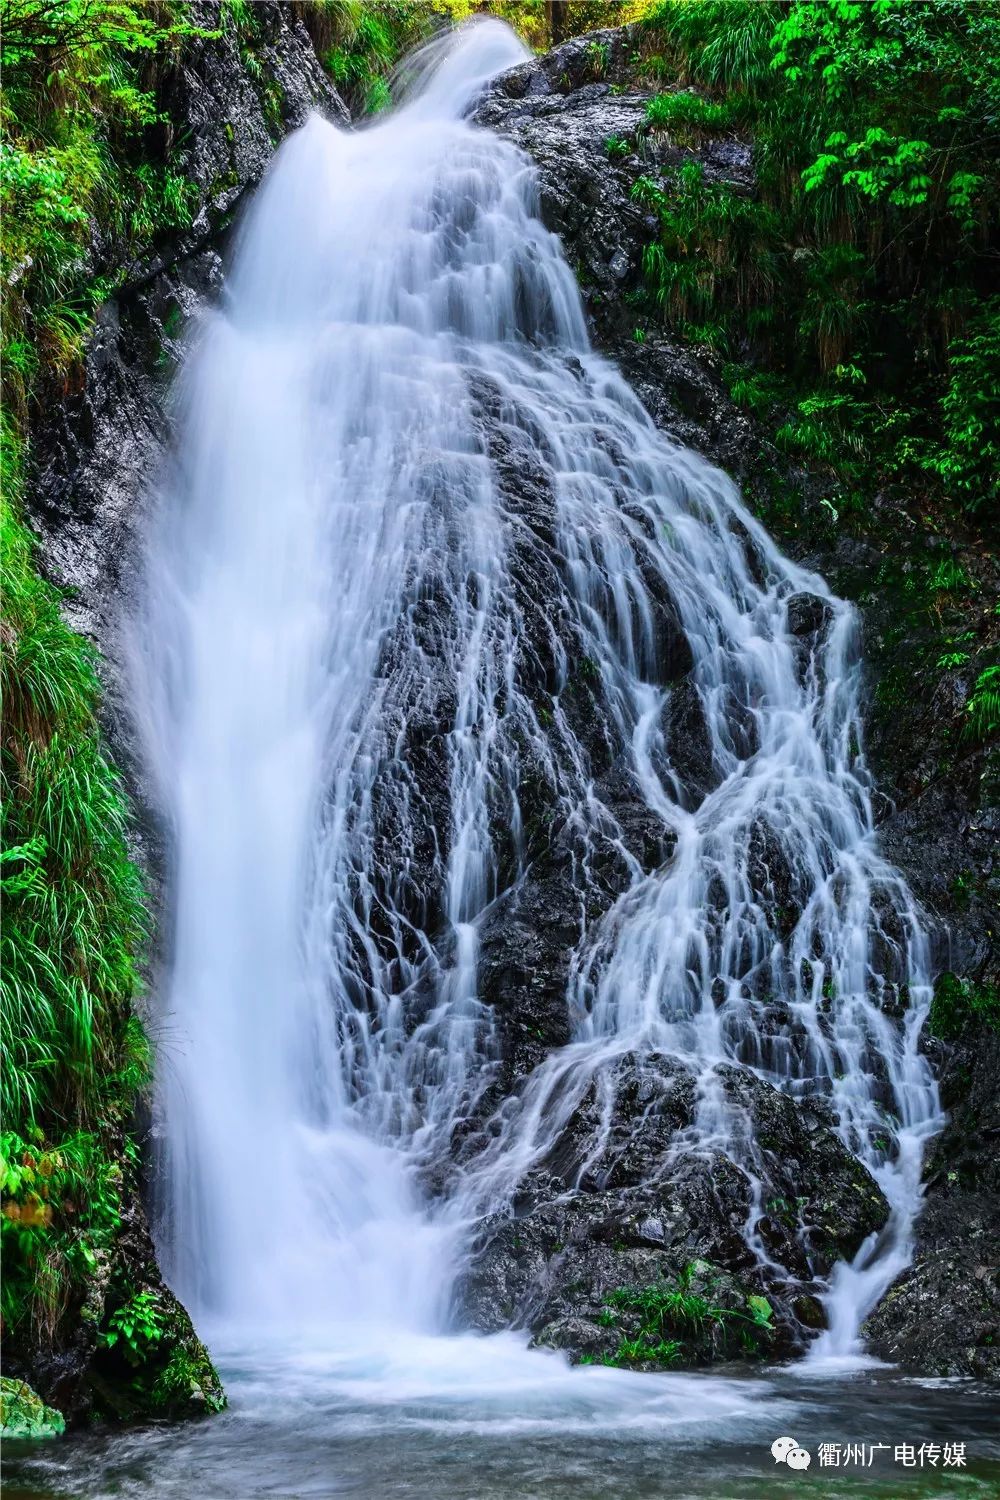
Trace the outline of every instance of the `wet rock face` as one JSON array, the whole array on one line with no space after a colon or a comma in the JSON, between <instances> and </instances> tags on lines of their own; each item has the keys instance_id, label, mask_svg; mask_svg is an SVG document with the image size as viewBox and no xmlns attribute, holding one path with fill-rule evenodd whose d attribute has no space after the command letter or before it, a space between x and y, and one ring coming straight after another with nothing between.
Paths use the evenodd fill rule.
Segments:
<instances>
[{"instance_id":1,"label":"wet rock face","mask_svg":"<svg viewBox=\"0 0 1000 1500\"><path fill-rule=\"evenodd\" d=\"M174 158L181 171L202 190L204 219L196 217L193 231L210 228L215 217L234 206L247 188L260 180L276 145L314 110L347 124L348 112L321 66L302 19L291 4L254 3L251 44L257 64L252 70L245 65L239 37L225 23L222 7L214 0L196 0L190 7L192 24L206 31L223 31L221 36L192 40L181 56L177 69L165 80L164 103L171 122L165 129L177 142Z\"/></svg>"},{"instance_id":2,"label":"wet rock face","mask_svg":"<svg viewBox=\"0 0 1000 1500\"><path fill-rule=\"evenodd\" d=\"M537 92L512 101L502 79L479 111L476 120L509 136L535 160L540 169L540 204L546 223L560 233L569 246L571 259L586 290L614 298L635 284L639 273L648 213L629 198L634 170L608 157L603 144L610 138L634 137L644 118L645 100L636 96L610 96L607 84L593 84L571 95ZM539 67L534 82L539 87L543 76Z\"/></svg>"},{"instance_id":3,"label":"wet rock face","mask_svg":"<svg viewBox=\"0 0 1000 1500\"><path fill-rule=\"evenodd\" d=\"M482 997L496 1017L500 1051L500 1085L510 1092L552 1048L570 1040L566 993L570 955L586 926L599 918L632 881L635 865L654 870L669 856L673 837L647 803L627 764L626 750L596 665L587 658L586 639L568 601L559 550L555 471L530 438L535 418L487 376L479 373L468 378L477 434L491 465L493 487L505 530L505 587L496 607L506 656L496 670L514 686L503 725L506 761L497 756L489 825L497 855L496 900L483 917L480 934ZM388 684L382 706L385 744L393 747L376 779L372 797L373 875L379 897L436 940L447 942L449 930L444 910L452 816L448 733L456 712L455 682L448 665L449 642L456 634L454 587L434 570L449 563L429 549L421 559L419 596L407 602L383 648L378 678ZM648 583L657 619L649 673L690 700L685 724L678 728L678 745L699 726L700 700L691 683L692 655L674 603L658 578ZM607 814L607 830L583 851L558 784L558 749L551 753L537 727L548 728L556 742L556 711L583 754L595 796ZM427 667L419 675L395 670L416 644ZM370 920L389 960L398 934L379 931L377 911ZM517 798L518 829L511 825L511 798ZM684 776L688 758L678 749L679 775ZM525 723L525 702L536 718Z\"/></svg>"},{"instance_id":4,"label":"wet rock face","mask_svg":"<svg viewBox=\"0 0 1000 1500\"><path fill-rule=\"evenodd\" d=\"M918 1243L913 1262L892 1287L861 1330L869 1350L881 1359L930 1376L1000 1380L1000 1274L997 1267L997 1198L987 1194L940 1192L931 1194L918 1228Z\"/></svg>"},{"instance_id":5,"label":"wet rock face","mask_svg":"<svg viewBox=\"0 0 1000 1500\"><path fill-rule=\"evenodd\" d=\"M914 1260L870 1317L863 1330L872 1351L880 1357L932 1375L1000 1379L1000 1088L1000 1032L988 1025L971 1023L950 1044L937 1043L943 1104L949 1112L948 1124L931 1148L925 1171L927 1202L918 1224Z\"/></svg>"},{"instance_id":6,"label":"wet rock face","mask_svg":"<svg viewBox=\"0 0 1000 1500\"><path fill-rule=\"evenodd\" d=\"M969 687L956 672L935 667L936 643L928 645L926 622L913 616L907 593L908 578L922 558L960 550L937 535L918 536L913 521L889 495L874 498L873 537L837 536L824 551L810 546L802 561L823 574L834 591L860 602L862 657L870 691L865 727L866 752L876 780L875 816L883 852L901 869L929 915L935 969L1000 983L1000 946L995 913L1000 905L1000 760L995 743L976 748L964 734L964 696ZM1000 605L1000 569L995 548L963 545L960 554L978 610L990 614Z\"/></svg>"},{"instance_id":7,"label":"wet rock face","mask_svg":"<svg viewBox=\"0 0 1000 1500\"><path fill-rule=\"evenodd\" d=\"M537 1342L582 1355L612 1358L622 1338L636 1336L626 1307L612 1317L609 1300L619 1288L638 1290L682 1284L694 1268L702 1290L714 1304L745 1313L749 1296L767 1297L774 1322L765 1342L732 1343L711 1329L681 1331L679 1364L802 1349L808 1327L822 1320L815 1293L836 1260L853 1256L866 1236L884 1225L888 1206L873 1180L841 1143L822 1104L800 1106L750 1073L728 1066L717 1071L726 1106L752 1124L761 1148L751 1174L722 1154L685 1150L684 1131L693 1124L698 1102L698 1083L679 1063L663 1055L642 1062L625 1055L593 1087L546 1159L523 1185L510 1211L483 1224L460 1296L463 1315L484 1332L512 1325L530 1330ZM748 1230L761 1241L773 1266L767 1270L748 1245ZM611 1121L602 1119L602 1097L609 1086L617 1101Z\"/></svg>"},{"instance_id":8,"label":"wet rock face","mask_svg":"<svg viewBox=\"0 0 1000 1500\"><path fill-rule=\"evenodd\" d=\"M498 79L480 109L480 122L507 135L531 155L538 169L541 213L577 271L596 343L615 360L659 427L712 459L752 491L764 471L804 494L822 495L822 481L789 464L754 418L731 402L712 355L680 346L664 332L648 329L642 341L634 339L627 294L640 283L642 249L658 226L630 197L635 179L697 158L708 180L726 180L748 194L755 191L751 149L744 141L718 140L681 152L643 130L646 97L636 89L631 61L634 36L627 28L574 41ZM888 496L878 496L868 540L837 528L820 544L804 539L795 526L779 539L791 554L821 574L844 597L860 600L864 657L873 699L867 730L867 752L878 782L876 814L883 851L901 869L929 915L936 967L997 984L997 778L995 749L956 755L944 697L962 685L922 666L890 710L881 710L876 691L915 644L899 638L900 603L881 582L883 535L902 558L924 545L947 546L947 539L915 536L913 519ZM951 1121L930 1156L927 1207L918 1223L915 1261L871 1317L866 1330L875 1353L926 1373L997 1374L995 1350L1000 1344L995 1244L1000 1240L1000 1200L995 1179L999 1123L987 1102L1000 1096L1000 1065L993 1033L979 1031L977 1040L932 1049ZM699 801L713 785L695 693L682 681L667 701L664 723L689 796ZM544 1326L499 1270L504 1240L534 1245L533 1278L555 1277L559 1265L531 1239L538 1209L521 1228L519 1220L496 1227L493 1247L483 1251L497 1293L534 1330ZM788 629L805 669L823 620L811 595L789 601ZM566 1346L606 1354L607 1340L579 1310L564 1310ZM997 597L996 564L966 548L962 560L984 602ZM801 1300L793 1310L803 1325L814 1326L817 1306ZM557 1211L577 1224L585 1212L574 1197ZM780 880L761 851L780 902ZM609 153L612 135L625 145Z\"/></svg>"},{"instance_id":9,"label":"wet rock face","mask_svg":"<svg viewBox=\"0 0 1000 1500\"><path fill-rule=\"evenodd\" d=\"M863 654L873 691L866 729L867 751L881 791L875 805L882 850L903 871L930 918L934 970L966 977L974 987L1000 985L997 913L999 901L1000 768L996 746L962 750L961 706L956 730L953 696L960 687L956 674L931 671L920 631L906 628L906 595L864 586L862 594ZM929 1152L925 1168L925 1206L916 1225L913 1260L862 1329L873 1353L921 1374L1000 1379L1000 1274L996 1249L1000 1239L1000 1036L988 1025L970 1022L958 1037L945 1042L925 1035L948 1120ZM857 591L857 577L872 576L885 559L871 544L845 537L814 563L840 592ZM961 556L974 586L979 610L993 610L1000 592L996 556L967 546ZM893 555L905 561L918 551L911 521L886 499L880 513Z\"/></svg>"}]
</instances>

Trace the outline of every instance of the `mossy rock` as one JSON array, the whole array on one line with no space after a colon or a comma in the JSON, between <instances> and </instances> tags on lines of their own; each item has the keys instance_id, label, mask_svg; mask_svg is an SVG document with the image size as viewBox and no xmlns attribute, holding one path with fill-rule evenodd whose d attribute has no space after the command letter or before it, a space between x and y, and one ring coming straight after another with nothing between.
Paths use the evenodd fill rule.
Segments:
<instances>
[{"instance_id":1,"label":"mossy rock","mask_svg":"<svg viewBox=\"0 0 1000 1500\"><path fill-rule=\"evenodd\" d=\"M95 1410L100 1416L130 1423L153 1418L186 1418L221 1411L227 1405L220 1379L183 1306L162 1282L153 1281L123 1299L120 1291L110 1299L98 1351L88 1375ZM132 1310L142 1306L142 1314Z\"/></svg>"},{"instance_id":2,"label":"mossy rock","mask_svg":"<svg viewBox=\"0 0 1000 1500\"><path fill-rule=\"evenodd\" d=\"M15 1379L0 1377L0 1430L5 1438L32 1439L52 1438L61 1435L65 1429L64 1419L60 1412L47 1406L29 1385Z\"/></svg>"}]
</instances>

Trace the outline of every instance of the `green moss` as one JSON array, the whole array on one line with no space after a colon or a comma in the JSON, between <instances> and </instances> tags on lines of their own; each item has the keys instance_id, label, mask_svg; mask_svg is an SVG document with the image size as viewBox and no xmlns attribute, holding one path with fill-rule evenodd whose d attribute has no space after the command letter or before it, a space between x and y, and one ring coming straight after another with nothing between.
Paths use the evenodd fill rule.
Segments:
<instances>
[{"instance_id":1,"label":"green moss","mask_svg":"<svg viewBox=\"0 0 1000 1500\"><path fill-rule=\"evenodd\" d=\"M944 1040L956 1040L969 1028L977 1025L1000 1031L1000 991L995 986L978 984L949 972L941 975L936 982L928 1023L932 1034Z\"/></svg>"},{"instance_id":2,"label":"green moss","mask_svg":"<svg viewBox=\"0 0 1000 1500\"><path fill-rule=\"evenodd\" d=\"M0 1431L7 1439L45 1439L61 1435L65 1428L64 1418L58 1411L45 1405L37 1394L26 1383L5 1377L0 1377Z\"/></svg>"}]
</instances>

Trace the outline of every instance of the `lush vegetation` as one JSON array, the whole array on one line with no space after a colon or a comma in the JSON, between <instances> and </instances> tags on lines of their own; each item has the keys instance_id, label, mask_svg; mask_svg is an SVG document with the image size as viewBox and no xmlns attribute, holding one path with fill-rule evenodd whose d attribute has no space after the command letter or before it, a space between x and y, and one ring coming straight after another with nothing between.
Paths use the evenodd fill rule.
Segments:
<instances>
[{"instance_id":1,"label":"lush vegetation","mask_svg":"<svg viewBox=\"0 0 1000 1500\"><path fill-rule=\"evenodd\" d=\"M3 1329L16 1344L57 1340L62 1317L83 1295L88 1278L117 1235L136 1154L127 1134L127 1119L149 1069L149 1045L133 1009L145 923L141 882L126 845L126 802L100 742L96 653L63 622L58 592L37 573L33 538L20 517L34 403L73 387L92 318L137 247L190 222L190 188L152 144L165 122L155 103L154 78L193 31L180 6L65 0L9 0L3 5L2 234L4 420L0 541L5 603L0 668L4 716L0 763L3 802L2 885L4 908L0 1026L4 1130L2 1138Z\"/></svg>"},{"instance_id":2,"label":"lush vegetation","mask_svg":"<svg viewBox=\"0 0 1000 1500\"><path fill-rule=\"evenodd\" d=\"M996 294L1000 244L1000 187L994 167L1000 119L1000 6L956 0L834 0L830 3L723 0L664 0L645 22L648 72L696 90L664 92L649 102L649 130L668 132L685 145L725 130L753 139L754 190L710 176L694 154L664 178L640 177L634 194L659 214L663 232L647 250L646 269L653 297L671 323L715 345L727 360L731 387L748 407L782 410L779 440L788 450L828 461L836 468L845 505L877 474L943 486L956 508L985 516L1000 496L1000 299Z\"/></svg>"},{"instance_id":3,"label":"lush vegetation","mask_svg":"<svg viewBox=\"0 0 1000 1500\"><path fill-rule=\"evenodd\" d=\"M180 5L72 0L6 0L2 7L4 95L2 108L3 152L0 161L0 203L3 211L4 375L7 408L23 421L36 377L43 367L69 379L95 311L137 246L150 241L160 230L186 226L191 221L192 189L182 176L170 170L155 140L169 124L154 99L153 79L195 29L184 21ZM103 276L95 270L94 239L99 225Z\"/></svg>"},{"instance_id":4,"label":"lush vegetation","mask_svg":"<svg viewBox=\"0 0 1000 1500\"><path fill-rule=\"evenodd\" d=\"M2 647L3 735L0 753L3 817L0 1022L4 1127L0 1173L3 1190L3 1327L15 1336L55 1338L59 1319L114 1236L119 1217L124 1118L148 1071L148 1044L131 1007L144 922L140 881L125 842L125 805L115 776L102 752L96 720L98 688L93 651L62 622L57 594L33 569L33 540L15 514L16 486L7 475L1 537L5 612Z\"/></svg>"},{"instance_id":5,"label":"lush vegetation","mask_svg":"<svg viewBox=\"0 0 1000 1500\"><path fill-rule=\"evenodd\" d=\"M659 219L659 234L646 246L639 307L684 340L713 349L734 400L754 413L788 461L816 474L810 523L800 494L762 464L754 484L766 519L787 529L871 528L876 499L901 495L910 513L945 553L995 528L1000 508L1000 182L993 166L1000 128L1000 4L948 0L835 0L817 5L807 0L657 0L640 25L641 73L662 90L650 99L641 148L670 164L638 175L632 194ZM965 709L948 731L951 761L1000 733L1000 617L968 568L941 553L889 559L881 586L898 596L899 608L889 634L906 643L907 661L887 662L880 695L890 709L895 679L930 685L941 671L958 674L965 686ZM707 166L704 144L722 138L750 146L751 174Z\"/></svg>"}]
</instances>

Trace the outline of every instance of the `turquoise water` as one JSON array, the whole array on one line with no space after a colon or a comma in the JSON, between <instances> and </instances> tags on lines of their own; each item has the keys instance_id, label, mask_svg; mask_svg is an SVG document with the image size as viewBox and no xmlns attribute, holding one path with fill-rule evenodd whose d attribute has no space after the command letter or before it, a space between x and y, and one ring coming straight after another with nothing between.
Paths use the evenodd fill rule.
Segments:
<instances>
[{"instance_id":1,"label":"turquoise water","mask_svg":"<svg viewBox=\"0 0 1000 1500\"><path fill-rule=\"evenodd\" d=\"M155 1497L159 1500L330 1500L337 1496L392 1500L681 1500L747 1500L791 1496L940 1500L1000 1496L1000 1436L996 1392L968 1382L911 1380L881 1367L809 1378L801 1367L770 1371L753 1380L740 1375L629 1377L608 1384L596 1370L591 1393L585 1371L519 1396L498 1383L468 1395L432 1381L407 1393L391 1378L382 1385L369 1372L276 1364L224 1367L232 1405L221 1417L182 1426L156 1426L115 1435L82 1433L48 1445L7 1444L5 1459L5 1500L104 1500L109 1497ZM906 1467L896 1460L896 1445L946 1444L964 1443L967 1467ZM819 1444L869 1445L887 1443L872 1465L820 1466ZM794 1436L813 1458L807 1471L796 1473L772 1460L770 1444L781 1435Z\"/></svg>"}]
</instances>

